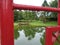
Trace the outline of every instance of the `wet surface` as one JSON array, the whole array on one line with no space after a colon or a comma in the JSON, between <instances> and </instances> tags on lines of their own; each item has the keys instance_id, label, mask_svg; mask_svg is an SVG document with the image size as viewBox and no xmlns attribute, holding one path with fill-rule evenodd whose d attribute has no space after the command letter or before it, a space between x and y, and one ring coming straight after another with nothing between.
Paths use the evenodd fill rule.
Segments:
<instances>
[{"instance_id":1,"label":"wet surface","mask_svg":"<svg viewBox=\"0 0 60 45\"><path fill-rule=\"evenodd\" d=\"M15 37L14 42L14 44L17 45L43 45L44 43L44 41L42 39L44 38L45 28L43 27L37 27L25 26L20 26L20 27L15 29L14 34L14 39ZM42 41L43 41L43 42L42 43Z\"/></svg>"}]
</instances>

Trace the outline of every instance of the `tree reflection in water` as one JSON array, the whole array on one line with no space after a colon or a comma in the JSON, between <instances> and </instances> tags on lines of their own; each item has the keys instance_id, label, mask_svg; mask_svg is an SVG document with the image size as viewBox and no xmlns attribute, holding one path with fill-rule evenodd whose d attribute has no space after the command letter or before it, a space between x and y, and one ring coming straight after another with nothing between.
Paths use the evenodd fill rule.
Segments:
<instances>
[{"instance_id":1,"label":"tree reflection in water","mask_svg":"<svg viewBox=\"0 0 60 45\"><path fill-rule=\"evenodd\" d=\"M19 34L18 29L19 29L17 25L15 26L14 27L14 38L17 40L20 35Z\"/></svg>"},{"instance_id":2,"label":"tree reflection in water","mask_svg":"<svg viewBox=\"0 0 60 45\"><path fill-rule=\"evenodd\" d=\"M14 32L14 38L17 39L18 39L19 35L20 36L18 31L20 31L24 30L25 37L29 40L31 40L35 37L36 33L41 33L40 36L41 37L40 40L41 43L44 44L43 40L44 41L43 37L44 39L44 35L43 34L45 31L44 32L45 28L43 27L36 27L25 25L27 26L23 25L21 26L17 27L19 28L15 27L16 28Z\"/></svg>"}]
</instances>

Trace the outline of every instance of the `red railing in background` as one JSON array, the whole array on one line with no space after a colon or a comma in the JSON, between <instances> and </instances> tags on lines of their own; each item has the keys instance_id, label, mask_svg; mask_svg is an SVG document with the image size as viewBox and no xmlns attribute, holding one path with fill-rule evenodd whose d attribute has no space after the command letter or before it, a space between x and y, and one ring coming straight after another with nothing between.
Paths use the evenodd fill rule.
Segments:
<instances>
[{"instance_id":1,"label":"red railing in background","mask_svg":"<svg viewBox=\"0 0 60 45\"><path fill-rule=\"evenodd\" d=\"M54 12L58 12L58 26L54 27L48 27L46 28L46 32L45 45L54 45L55 40L56 40L59 35L60 27L60 0L58 0L58 8L53 8L47 7L33 6L28 5L16 4L13 3L13 0L0 0L0 42L1 40L0 44L3 45L14 45L14 28L13 30L14 27L13 22L14 24L14 20L13 9L18 9L23 10L21 9L25 10L29 10L40 11L47 11ZM57 32L54 34L53 36L53 32ZM59 41L58 40L58 42L59 42Z\"/></svg>"}]
</instances>

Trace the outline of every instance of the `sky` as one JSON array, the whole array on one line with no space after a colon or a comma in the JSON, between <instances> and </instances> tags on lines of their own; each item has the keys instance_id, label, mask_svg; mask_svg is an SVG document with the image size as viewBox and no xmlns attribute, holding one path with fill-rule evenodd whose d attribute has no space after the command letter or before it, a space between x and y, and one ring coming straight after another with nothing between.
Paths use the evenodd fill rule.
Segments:
<instances>
[{"instance_id":1,"label":"sky","mask_svg":"<svg viewBox=\"0 0 60 45\"><path fill-rule=\"evenodd\" d=\"M40 6L41 6L44 0L14 0L13 2L17 4L21 4L28 5ZM53 1L51 0L47 0L47 2Z\"/></svg>"}]
</instances>

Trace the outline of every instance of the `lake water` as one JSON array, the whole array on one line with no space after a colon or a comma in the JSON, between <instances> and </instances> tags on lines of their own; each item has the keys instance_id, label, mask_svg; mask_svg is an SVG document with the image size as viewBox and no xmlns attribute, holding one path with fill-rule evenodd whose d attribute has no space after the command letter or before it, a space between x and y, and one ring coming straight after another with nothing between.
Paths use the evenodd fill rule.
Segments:
<instances>
[{"instance_id":1,"label":"lake water","mask_svg":"<svg viewBox=\"0 0 60 45\"><path fill-rule=\"evenodd\" d=\"M43 27L36 27L30 26L26 26L22 25L24 26L16 26L14 32L14 45L44 45L45 38L45 34L44 36L45 32L45 28ZM60 45L58 42L57 43L56 41L54 45Z\"/></svg>"}]
</instances>

